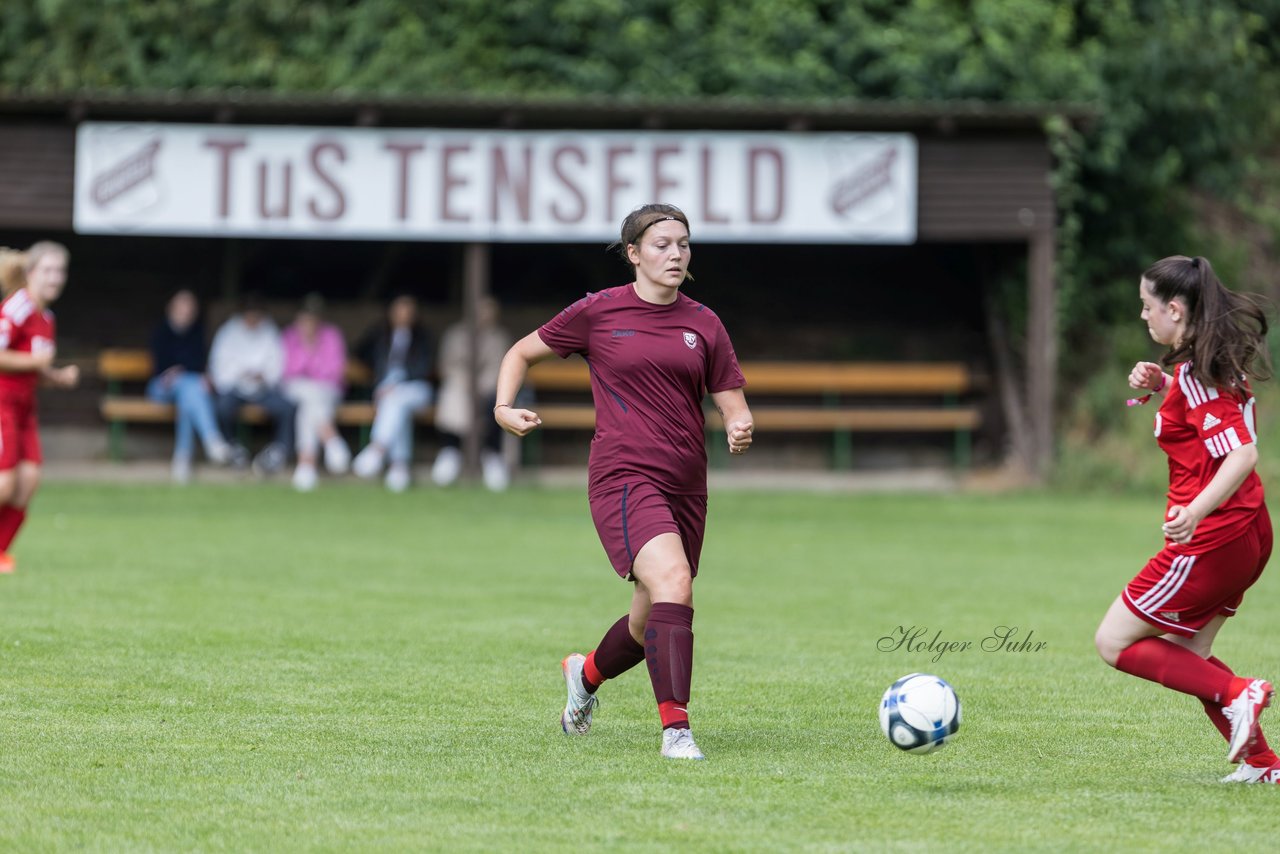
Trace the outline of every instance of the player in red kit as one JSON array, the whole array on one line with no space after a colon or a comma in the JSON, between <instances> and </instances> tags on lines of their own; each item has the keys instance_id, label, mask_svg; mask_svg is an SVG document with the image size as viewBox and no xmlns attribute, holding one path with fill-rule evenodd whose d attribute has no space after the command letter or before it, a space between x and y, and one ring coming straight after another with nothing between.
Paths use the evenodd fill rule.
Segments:
<instances>
[{"instance_id":1,"label":"player in red kit","mask_svg":"<svg viewBox=\"0 0 1280 854\"><path fill-rule=\"evenodd\" d=\"M1169 459L1170 483L1162 529L1166 543L1112 604L1096 633L1095 643L1102 658L1117 669L1199 698L1209 718L1229 743L1228 761L1244 763L1222 782L1280 782L1280 762L1260 730L1259 716L1272 700L1273 684L1261 678L1241 678L1211 652L1213 641L1228 617L1235 615L1245 592L1260 576L1272 551L1272 529L1260 479L1254 469L1258 458L1251 379L1267 379L1266 316L1251 297L1232 293L1219 282L1206 258L1174 256L1152 264L1139 281L1143 317L1154 340L1171 348L1162 361L1171 371L1151 362L1137 362L1129 377L1131 387L1150 391L1133 405L1161 393L1164 398L1155 416L1155 438Z\"/></svg>"},{"instance_id":2,"label":"player in red kit","mask_svg":"<svg viewBox=\"0 0 1280 854\"><path fill-rule=\"evenodd\" d=\"M652 203L633 211L622 224L619 248L634 271L634 282L587 295L512 347L501 364L494 417L506 431L522 437L542 423L535 412L512 405L530 364L579 352L589 364L597 425L590 452L588 497L594 524L615 572L634 584L629 613L618 620L589 655L571 654L561 663L569 697L560 721L565 734L581 735L589 731L599 686L645 660L663 724L662 756L670 758L703 759L690 731L688 715L693 657L692 581L697 574L707 508L706 458L702 401L707 392L723 418L731 454L744 454L752 442L752 419L743 391L745 383L727 332L714 312L679 292L687 277L690 257L688 220L677 207Z\"/></svg>"},{"instance_id":3,"label":"player in red kit","mask_svg":"<svg viewBox=\"0 0 1280 854\"><path fill-rule=\"evenodd\" d=\"M0 308L0 573L13 573L15 565L9 550L26 517L26 508L38 487L42 457L36 414L35 388L41 381L67 389L78 384L79 372L76 366L53 367L55 348L55 323L49 307L60 296L66 281L69 252L59 244L46 241L36 243L24 253L5 251L0 259L0 277L6 297Z\"/></svg>"}]
</instances>

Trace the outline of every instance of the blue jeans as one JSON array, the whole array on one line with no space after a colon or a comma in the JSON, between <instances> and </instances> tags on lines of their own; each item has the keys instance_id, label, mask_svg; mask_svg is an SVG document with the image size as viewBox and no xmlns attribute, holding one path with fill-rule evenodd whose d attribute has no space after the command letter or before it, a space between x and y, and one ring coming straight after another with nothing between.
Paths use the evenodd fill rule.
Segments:
<instances>
[{"instance_id":1,"label":"blue jeans","mask_svg":"<svg viewBox=\"0 0 1280 854\"><path fill-rule=\"evenodd\" d=\"M415 414L431 404L433 397L433 389L430 383L418 380L397 383L378 401L371 430L371 440L387 450L390 461L396 464L409 463L412 457Z\"/></svg>"},{"instance_id":2,"label":"blue jeans","mask_svg":"<svg viewBox=\"0 0 1280 854\"><path fill-rule=\"evenodd\" d=\"M295 426L296 406L283 396L279 390L273 387L264 389L253 395L243 395L234 391L218 395L216 406L217 410L218 422L225 435L235 435L240 409L247 404L255 404L263 407L274 424L274 442L282 446L287 457L293 455L295 435Z\"/></svg>"},{"instance_id":3,"label":"blue jeans","mask_svg":"<svg viewBox=\"0 0 1280 854\"><path fill-rule=\"evenodd\" d=\"M149 381L146 391L147 397L157 402L174 404L176 409L175 443L174 456L188 459L192 457L195 435L198 433L207 452L210 447L222 444L225 440L218 428L211 395L204 382L202 375L186 372L177 376L172 383L165 383L161 376L154 377Z\"/></svg>"}]
</instances>

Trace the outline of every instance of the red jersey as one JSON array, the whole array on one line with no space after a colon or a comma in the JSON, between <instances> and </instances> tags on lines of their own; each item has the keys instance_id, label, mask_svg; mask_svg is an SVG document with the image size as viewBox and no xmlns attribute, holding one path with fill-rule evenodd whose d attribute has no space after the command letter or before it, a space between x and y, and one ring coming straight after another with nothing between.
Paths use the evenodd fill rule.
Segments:
<instances>
[{"instance_id":1,"label":"red jersey","mask_svg":"<svg viewBox=\"0 0 1280 854\"><path fill-rule=\"evenodd\" d=\"M705 422L702 405L705 394L743 387L745 382L726 329L712 311L681 293L671 305L655 305L641 300L631 284L592 293L570 306L538 330L540 339L562 358L579 352L589 365L597 421L589 462L589 493L641 477L668 494L706 494Z\"/></svg>"},{"instance_id":2,"label":"red jersey","mask_svg":"<svg viewBox=\"0 0 1280 854\"><path fill-rule=\"evenodd\" d=\"M1257 440L1254 418L1254 398L1247 385L1241 389L1225 389L1204 386L1192 375L1190 362L1176 365L1173 382L1155 418L1155 434L1158 443L1168 456L1170 477L1167 507L1189 504L1212 480L1228 452ZM1190 543L1183 545L1170 543L1169 548L1181 554L1198 555L1222 546L1244 534L1259 511L1265 512L1263 487L1255 470L1250 473L1238 489L1198 524Z\"/></svg>"},{"instance_id":3,"label":"red jersey","mask_svg":"<svg viewBox=\"0 0 1280 854\"><path fill-rule=\"evenodd\" d=\"M39 353L47 351L55 347L55 321L51 311L38 308L24 287L11 294L0 306L0 349L24 353ZM31 400L41 376L37 370L14 372L0 370L0 397L10 400Z\"/></svg>"}]
</instances>

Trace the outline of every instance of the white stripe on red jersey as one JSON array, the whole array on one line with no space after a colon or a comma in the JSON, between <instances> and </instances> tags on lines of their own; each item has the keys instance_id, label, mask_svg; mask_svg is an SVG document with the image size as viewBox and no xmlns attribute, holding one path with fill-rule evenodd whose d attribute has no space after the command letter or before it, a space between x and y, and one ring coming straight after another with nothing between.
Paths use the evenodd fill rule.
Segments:
<instances>
[{"instance_id":1,"label":"white stripe on red jersey","mask_svg":"<svg viewBox=\"0 0 1280 854\"><path fill-rule=\"evenodd\" d=\"M1254 443L1257 444L1257 438L1254 408L1256 402L1254 397L1250 397L1244 405L1242 409L1242 416L1251 438Z\"/></svg>"},{"instance_id":2,"label":"white stripe on red jersey","mask_svg":"<svg viewBox=\"0 0 1280 854\"><path fill-rule=\"evenodd\" d=\"M3 315L12 320L15 325L22 325L36 309L35 305L25 288L18 291L3 304Z\"/></svg>"},{"instance_id":3,"label":"white stripe on red jersey","mask_svg":"<svg viewBox=\"0 0 1280 854\"><path fill-rule=\"evenodd\" d=\"M1219 394L1217 388L1211 387L1207 388L1190 373L1190 363L1184 363L1182 367L1178 372L1178 378L1179 384L1190 405L1189 409L1193 409L1211 400L1218 398Z\"/></svg>"},{"instance_id":4,"label":"white stripe on red jersey","mask_svg":"<svg viewBox=\"0 0 1280 854\"><path fill-rule=\"evenodd\" d=\"M1224 431L1206 439L1205 444L1211 456L1217 458L1224 456L1243 445L1234 427L1229 427Z\"/></svg>"}]
</instances>

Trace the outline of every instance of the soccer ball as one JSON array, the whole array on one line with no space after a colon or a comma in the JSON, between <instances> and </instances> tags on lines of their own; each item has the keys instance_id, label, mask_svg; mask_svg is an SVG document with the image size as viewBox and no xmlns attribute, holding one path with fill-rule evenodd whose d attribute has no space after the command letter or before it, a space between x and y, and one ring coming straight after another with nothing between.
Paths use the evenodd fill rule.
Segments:
<instances>
[{"instance_id":1,"label":"soccer ball","mask_svg":"<svg viewBox=\"0 0 1280 854\"><path fill-rule=\"evenodd\" d=\"M885 735L897 747L910 753L928 753L946 745L958 730L961 722L961 705L958 697L950 685L941 678L930 674L912 673L899 679L891 685L882 698L879 714L881 727Z\"/></svg>"}]
</instances>

